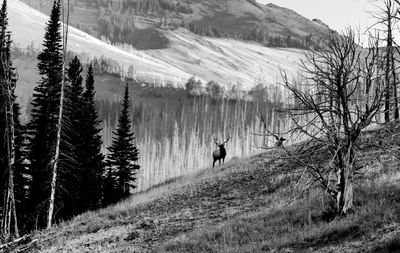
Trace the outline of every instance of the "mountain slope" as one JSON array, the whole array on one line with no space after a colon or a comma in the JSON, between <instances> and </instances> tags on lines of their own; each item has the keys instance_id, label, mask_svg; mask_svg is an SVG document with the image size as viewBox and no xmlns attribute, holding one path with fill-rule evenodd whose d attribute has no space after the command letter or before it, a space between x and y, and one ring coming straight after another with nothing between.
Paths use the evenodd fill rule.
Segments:
<instances>
[{"instance_id":1,"label":"mountain slope","mask_svg":"<svg viewBox=\"0 0 400 253\"><path fill-rule=\"evenodd\" d=\"M146 48L136 40L136 33L143 29L158 28L174 29L180 26L185 27L198 34L216 37L231 37L259 42L270 46L306 48L318 45L321 37L327 34L329 28L316 23L303 17L294 11L272 4L262 5L253 0L139 0L120 1L110 0L103 1L81 0L74 0L72 4L72 22L84 30L97 37L104 36L115 42L129 43L139 49ZM47 14L49 10L49 4L40 0L22 0ZM162 49L163 43L156 46L152 45L147 48ZM151 42L153 38L144 38L147 42Z\"/></svg>"},{"instance_id":2,"label":"mountain slope","mask_svg":"<svg viewBox=\"0 0 400 253\"><path fill-rule=\"evenodd\" d=\"M400 205L399 175L390 159L363 176L364 183L355 188L356 212L345 218L333 219L332 203L326 194L317 190L312 190L293 199L293 188L298 180L285 173L285 161L275 158L280 155L275 150L264 154L241 160L236 160L219 167L205 170L197 174L190 175L140 194L114 206L95 212L86 213L68 222L63 223L44 233L35 234L27 252L226 252L386 252L381 250L398 242L400 216L398 212ZM369 180L371 175L375 175L375 180ZM366 152L365 156L374 155Z\"/></svg>"},{"instance_id":3,"label":"mountain slope","mask_svg":"<svg viewBox=\"0 0 400 253\"><path fill-rule=\"evenodd\" d=\"M147 55L129 53L121 49L109 45L77 29L70 27L69 36L68 49L77 53L84 53L92 57L96 56L98 57L103 56L117 61L127 69L133 63L138 72L149 80L156 79L161 75L165 76L169 80L179 77L185 79L190 77L190 75L175 67L167 63L158 60ZM39 48L43 40L44 28L48 20L47 16L33 9L17 0L13 0L8 3L9 21L14 43L19 47L24 48L31 46L35 48Z\"/></svg>"},{"instance_id":4,"label":"mountain slope","mask_svg":"<svg viewBox=\"0 0 400 253\"><path fill-rule=\"evenodd\" d=\"M228 88L232 85L240 83L244 89L249 89L255 85L259 78L273 83L279 76L279 69L287 70L291 76L295 74L298 62L302 55L302 50L288 50L267 48L255 43L247 43L231 39L205 38L191 33L184 29L170 31L158 30L170 40L169 46L165 49L138 51L132 48L119 49L95 38L75 28L70 29L68 46L70 50L83 55L87 58L99 57L103 56L119 64L122 70L126 73L131 65L134 70L134 77L144 82L160 84L182 86L191 76L195 75L204 82L214 80ZM23 48L30 46L38 49L43 41L44 28L47 18L44 14L34 10L17 0L9 2L10 29L13 33L13 39L17 46ZM24 70L20 69L20 76Z\"/></svg>"},{"instance_id":5,"label":"mountain slope","mask_svg":"<svg viewBox=\"0 0 400 253\"><path fill-rule=\"evenodd\" d=\"M219 30L231 33L240 33L245 34L252 30L256 26L264 29L272 35L277 35L283 37L287 37L288 35L304 37L311 34L319 36L327 32L327 28L322 28L310 20L303 17L294 11L277 5L271 4L264 5L258 4L254 1L244 0L191 0L190 2L193 6L194 13L186 15L185 18L193 21L198 20L199 25L207 26L211 25Z\"/></svg>"}]
</instances>

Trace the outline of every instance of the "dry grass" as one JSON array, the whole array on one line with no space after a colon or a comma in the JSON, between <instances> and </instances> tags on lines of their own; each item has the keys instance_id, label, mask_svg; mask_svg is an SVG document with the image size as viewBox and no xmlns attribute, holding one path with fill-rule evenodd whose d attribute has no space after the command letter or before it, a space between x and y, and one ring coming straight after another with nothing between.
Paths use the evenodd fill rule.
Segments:
<instances>
[{"instance_id":1,"label":"dry grass","mask_svg":"<svg viewBox=\"0 0 400 253\"><path fill-rule=\"evenodd\" d=\"M384 245L377 247L374 251L374 252L379 253L393 253L400 252L400 234L397 234L397 235L386 242L385 241Z\"/></svg>"},{"instance_id":2,"label":"dry grass","mask_svg":"<svg viewBox=\"0 0 400 253\"><path fill-rule=\"evenodd\" d=\"M290 206L269 209L245 215L217 226L202 229L173 239L163 244L161 251L172 252L259 252L273 250L293 249L295 252L315 249L342 244L349 241L371 236L377 231L386 226L400 221L400 187L396 185L382 186L373 185L365 187L358 188L356 194L356 213L345 218L334 219L332 206L330 202L322 202L323 193L315 193L307 199L302 199ZM398 238L388 242L386 249L392 248L399 242Z\"/></svg>"},{"instance_id":3,"label":"dry grass","mask_svg":"<svg viewBox=\"0 0 400 253\"><path fill-rule=\"evenodd\" d=\"M114 206L95 212L86 213L56 227L44 234L34 236L40 241L31 252L191 252L285 252L289 250L296 252L382 252L389 251L398 244L396 236L400 231L398 225L400 221L400 187L399 180L386 180L382 177L375 181L366 181L356 188L355 213L345 218L335 218L332 201L322 192L314 190L308 194L304 194L288 205L288 201L294 183L281 172L284 164L270 157L273 155L269 153L242 160L236 160L218 168L207 170L180 178L138 195Z\"/></svg>"}]
</instances>

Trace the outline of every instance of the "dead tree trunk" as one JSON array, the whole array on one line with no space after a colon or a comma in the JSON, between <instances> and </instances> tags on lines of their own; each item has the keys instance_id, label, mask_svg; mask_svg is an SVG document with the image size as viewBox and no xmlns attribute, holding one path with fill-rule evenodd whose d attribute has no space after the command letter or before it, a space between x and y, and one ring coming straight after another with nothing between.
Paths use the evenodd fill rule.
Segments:
<instances>
[{"instance_id":1,"label":"dead tree trunk","mask_svg":"<svg viewBox=\"0 0 400 253\"><path fill-rule=\"evenodd\" d=\"M8 163L8 174L6 190L3 207L3 214L1 227L2 237L7 241L11 236L11 224L14 219L14 236L19 237L18 225L17 221L15 200L14 189L14 176L15 154L15 133L14 110L14 90L15 88L11 75L8 62L4 62L3 65L6 66L4 80L5 78L5 89L4 93L6 96L7 101L6 106L6 111L5 115L7 156Z\"/></svg>"},{"instance_id":2,"label":"dead tree trunk","mask_svg":"<svg viewBox=\"0 0 400 253\"><path fill-rule=\"evenodd\" d=\"M337 209L338 213L342 215L346 215L353 210L353 181L354 169L353 165L354 161L351 148L343 152L346 154L339 155L339 161L340 165L337 171L337 196L336 201Z\"/></svg>"},{"instance_id":3,"label":"dead tree trunk","mask_svg":"<svg viewBox=\"0 0 400 253\"><path fill-rule=\"evenodd\" d=\"M392 49L391 58L391 63L392 77L392 81L394 101L394 109L393 107L394 113L394 117L395 121L398 121L400 119L399 110L398 92L397 89L397 76L395 63L394 54L393 50Z\"/></svg>"},{"instance_id":4,"label":"dead tree trunk","mask_svg":"<svg viewBox=\"0 0 400 253\"><path fill-rule=\"evenodd\" d=\"M65 85L65 65L67 49L68 26L69 20L69 0L68 0L67 5L67 12L66 29L64 29L66 23L63 22L63 35L64 35L63 42L63 56L62 77L62 81L60 94L59 113L58 115L56 147L54 158L53 158L51 163L52 167L51 192L49 202L49 208L47 220L47 229L51 228L54 210L55 195L57 183L58 166L60 153L60 149L61 137L63 118L64 100L65 94L64 95ZM63 20L64 21L64 7L63 9Z\"/></svg>"}]
</instances>

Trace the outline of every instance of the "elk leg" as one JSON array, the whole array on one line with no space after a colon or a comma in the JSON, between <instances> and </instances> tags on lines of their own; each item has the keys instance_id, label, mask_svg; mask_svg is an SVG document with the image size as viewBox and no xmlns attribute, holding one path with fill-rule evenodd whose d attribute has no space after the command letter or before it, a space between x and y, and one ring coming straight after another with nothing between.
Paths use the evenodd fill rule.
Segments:
<instances>
[{"instance_id":1,"label":"elk leg","mask_svg":"<svg viewBox=\"0 0 400 253\"><path fill-rule=\"evenodd\" d=\"M213 164L213 168L214 168L216 160L214 158Z\"/></svg>"}]
</instances>

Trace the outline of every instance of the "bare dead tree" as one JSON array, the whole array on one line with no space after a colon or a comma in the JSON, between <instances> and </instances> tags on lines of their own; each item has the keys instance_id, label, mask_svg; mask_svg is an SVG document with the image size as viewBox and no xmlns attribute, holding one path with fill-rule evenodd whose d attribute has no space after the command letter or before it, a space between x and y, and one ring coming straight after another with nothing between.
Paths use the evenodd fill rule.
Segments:
<instances>
[{"instance_id":1,"label":"bare dead tree","mask_svg":"<svg viewBox=\"0 0 400 253\"><path fill-rule=\"evenodd\" d=\"M290 131L290 136L301 135L306 140L286 150L286 157L295 164L293 173L299 177L298 182L303 181L310 186L317 184L323 188L336 202L338 214L345 215L353 210L353 189L354 175L361 169L357 163L360 156L359 141L361 132L373 123L382 106L385 101L386 89L379 81L379 65L380 53L377 40L370 41L368 52L366 56L356 41L354 32L349 28L343 35L331 34L326 44L326 51L311 51L305 54L305 60L301 63L302 75L301 81L295 82L290 81L285 72L282 72L283 84L290 92L290 107L284 111L293 123L293 127Z\"/></svg>"},{"instance_id":2,"label":"bare dead tree","mask_svg":"<svg viewBox=\"0 0 400 253\"><path fill-rule=\"evenodd\" d=\"M376 6L378 10L374 13L372 15L377 21L372 27L380 32L381 38L378 38L383 45L384 53L382 56L384 60L381 66L384 72L384 80L387 87L385 98L385 106L384 110L385 122L389 122L393 119L397 122L400 118L399 111L398 88L398 78L395 55L396 50L398 54L398 48L394 38L394 32L397 27L399 10L400 5L398 0L385 0L377 2Z\"/></svg>"},{"instance_id":3,"label":"bare dead tree","mask_svg":"<svg viewBox=\"0 0 400 253\"><path fill-rule=\"evenodd\" d=\"M10 239L12 223L13 221L14 233L14 237L19 237L18 224L17 220L15 200L14 183L15 152L15 131L14 112L15 96L14 96L17 78L15 70L12 66L9 53L7 49L0 55L1 64L3 72L0 81L0 92L6 101L4 110L5 110L5 136L7 151L7 181L4 195L3 210L3 214L1 224L1 237L6 240Z\"/></svg>"},{"instance_id":4,"label":"bare dead tree","mask_svg":"<svg viewBox=\"0 0 400 253\"><path fill-rule=\"evenodd\" d=\"M65 71L66 63L67 45L68 39L69 17L69 0L67 2L66 23L64 19L64 1L62 6L63 26L63 56L62 77L62 81L60 95L60 99L58 119L57 128L57 136L55 149L55 153L54 157L51 162L52 166L51 192L49 202L49 208L47 220L47 229L51 228L54 210L55 195L57 183L57 177L58 167L60 152L60 148L62 128L63 120L64 102L65 92Z\"/></svg>"}]
</instances>

